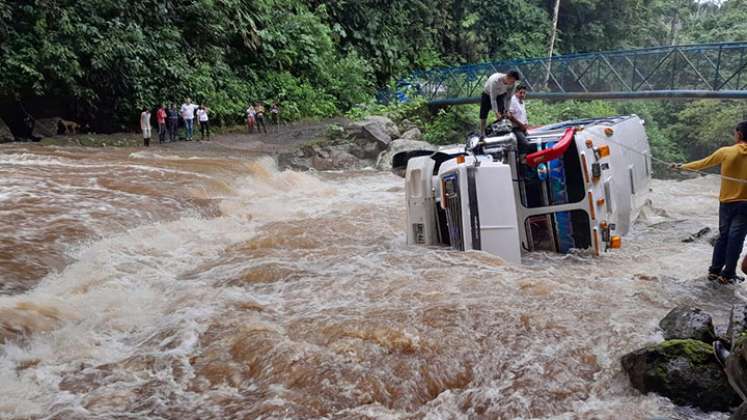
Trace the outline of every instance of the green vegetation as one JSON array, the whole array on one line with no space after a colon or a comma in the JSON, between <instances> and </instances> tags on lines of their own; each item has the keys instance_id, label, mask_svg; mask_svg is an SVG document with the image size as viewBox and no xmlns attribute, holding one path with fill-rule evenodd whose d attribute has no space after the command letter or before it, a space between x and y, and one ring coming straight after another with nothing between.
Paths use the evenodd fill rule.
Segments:
<instances>
[{"instance_id":1,"label":"green vegetation","mask_svg":"<svg viewBox=\"0 0 747 420\"><path fill-rule=\"evenodd\" d=\"M454 107L433 115L419 102L389 106L374 105L374 92L413 70L436 66L545 55L547 48L554 0L390 0L383 2L328 0L218 0L117 2L112 0L30 0L22 2L0 1L0 108L6 109L19 98L36 117L58 115L90 125L95 131L110 132L136 127L139 110L165 101L179 104L187 95L209 106L216 124L240 124L248 101L280 101L284 119L318 118L342 114L357 117L370 113L386 113L396 120L409 119L422 128L426 139L437 144L458 141L477 123L475 107ZM718 3L689 0L561 0L556 54L683 43L747 40L747 0L728 0ZM655 155L672 161L700 155L729 140L733 125L744 116L744 107L736 102L577 102L545 103L529 101L530 123L535 124L580 117L634 112L646 118Z\"/></svg>"}]
</instances>

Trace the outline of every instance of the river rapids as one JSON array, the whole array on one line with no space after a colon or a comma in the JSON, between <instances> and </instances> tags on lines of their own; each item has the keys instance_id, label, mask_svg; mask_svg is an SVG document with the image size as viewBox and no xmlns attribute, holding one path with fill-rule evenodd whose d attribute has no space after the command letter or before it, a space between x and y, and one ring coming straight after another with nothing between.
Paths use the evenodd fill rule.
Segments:
<instances>
[{"instance_id":1,"label":"river rapids","mask_svg":"<svg viewBox=\"0 0 747 420\"><path fill-rule=\"evenodd\" d=\"M702 279L713 249L705 240L684 244L681 239L705 226L716 226L718 178L706 177L685 181L653 181L651 199L621 250L596 258L586 253L527 255L522 266L510 266L489 254L407 246L404 231L405 206L403 179L378 171L300 173L278 170L270 157L160 150L145 151L4 145L0 153L0 418L104 419L309 418L352 419L488 419L533 418L571 419L726 418L672 405L667 399L634 391L620 367L619 356L659 339L657 322L677 304L695 304L712 313L722 329L731 303L744 300L740 287L713 288Z\"/></svg>"}]
</instances>

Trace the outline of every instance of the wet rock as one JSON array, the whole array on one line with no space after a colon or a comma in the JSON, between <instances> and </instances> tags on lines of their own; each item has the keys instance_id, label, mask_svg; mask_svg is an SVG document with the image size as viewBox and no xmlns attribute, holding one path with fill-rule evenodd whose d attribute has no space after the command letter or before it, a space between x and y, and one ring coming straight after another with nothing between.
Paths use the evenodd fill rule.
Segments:
<instances>
[{"instance_id":1,"label":"wet rock","mask_svg":"<svg viewBox=\"0 0 747 420\"><path fill-rule=\"evenodd\" d=\"M659 325L666 340L677 339L692 339L702 341L710 344L717 338L711 316L707 313L698 308L686 307L676 307L669 312L664 319L660 321Z\"/></svg>"},{"instance_id":2,"label":"wet rock","mask_svg":"<svg viewBox=\"0 0 747 420\"><path fill-rule=\"evenodd\" d=\"M730 420L747 420L747 402L740 405L730 418Z\"/></svg>"},{"instance_id":3,"label":"wet rock","mask_svg":"<svg viewBox=\"0 0 747 420\"><path fill-rule=\"evenodd\" d=\"M361 121L353 123L349 126L349 130L353 131L362 130L379 130L388 136L393 139L400 137L400 131L398 126L390 118L382 116L370 116Z\"/></svg>"},{"instance_id":4,"label":"wet rock","mask_svg":"<svg viewBox=\"0 0 747 420\"><path fill-rule=\"evenodd\" d=\"M409 130L408 130L402 134L401 139L420 141L422 140L422 132L416 127Z\"/></svg>"},{"instance_id":5,"label":"wet rock","mask_svg":"<svg viewBox=\"0 0 747 420\"><path fill-rule=\"evenodd\" d=\"M391 170L393 158L394 156L404 152L414 152L423 151L428 153L438 150L437 146L421 141L417 141L403 138L403 139L394 140L385 151L380 154L377 159L376 167L381 170Z\"/></svg>"},{"instance_id":6,"label":"wet rock","mask_svg":"<svg viewBox=\"0 0 747 420\"><path fill-rule=\"evenodd\" d=\"M729 321L726 336L730 343L736 343L739 337L747 332L747 305L743 305L733 305L731 309Z\"/></svg>"},{"instance_id":7,"label":"wet rock","mask_svg":"<svg viewBox=\"0 0 747 420\"><path fill-rule=\"evenodd\" d=\"M6 125L2 119L0 119L0 143L3 143L10 142L14 141L14 137L8 126Z\"/></svg>"},{"instance_id":8,"label":"wet rock","mask_svg":"<svg viewBox=\"0 0 747 420\"><path fill-rule=\"evenodd\" d=\"M723 370L713 355L711 346L701 341L689 339L687 340L670 340L626 354L622 359L622 367L628 376L633 387L643 393L653 392L668 398L676 404L694 406L706 411L728 411L741 403L741 399L732 389Z\"/></svg>"},{"instance_id":9,"label":"wet rock","mask_svg":"<svg viewBox=\"0 0 747 420\"><path fill-rule=\"evenodd\" d=\"M400 130L404 131L405 132L412 130L413 128L417 128L417 127L414 123L407 119L405 119L400 122L399 126ZM403 134L402 138L406 137Z\"/></svg>"},{"instance_id":10,"label":"wet rock","mask_svg":"<svg viewBox=\"0 0 747 420\"><path fill-rule=\"evenodd\" d=\"M57 135L58 131L58 124L61 118L43 118L35 120L34 135L41 137L53 137Z\"/></svg>"},{"instance_id":11,"label":"wet rock","mask_svg":"<svg viewBox=\"0 0 747 420\"><path fill-rule=\"evenodd\" d=\"M697 232L688 236L688 237L682 240L683 243L690 243L702 238L707 235L711 232L711 228L709 227L704 227Z\"/></svg>"},{"instance_id":12,"label":"wet rock","mask_svg":"<svg viewBox=\"0 0 747 420\"><path fill-rule=\"evenodd\" d=\"M305 170L313 169L318 170L328 170L355 169L372 165L373 161L359 159L351 153L351 149L356 146L348 143L320 142L307 144L301 147L298 151L279 154L277 158L278 167L282 169Z\"/></svg>"},{"instance_id":13,"label":"wet rock","mask_svg":"<svg viewBox=\"0 0 747 420\"><path fill-rule=\"evenodd\" d=\"M317 170L331 170L356 168L362 166L362 162L350 153L348 151L347 145L339 145L324 149L316 156L312 157L311 162L312 167Z\"/></svg>"},{"instance_id":14,"label":"wet rock","mask_svg":"<svg viewBox=\"0 0 747 420\"><path fill-rule=\"evenodd\" d=\"M376 116L367 118L363 121L352 124L348 130L349 136L355 146L349 151L355 156L362 159L376 159L379 153L386 149L391 142L393 138L398 138L400 134L399 129L393 121L385 117Z\"/></svg>"}]
</instances>

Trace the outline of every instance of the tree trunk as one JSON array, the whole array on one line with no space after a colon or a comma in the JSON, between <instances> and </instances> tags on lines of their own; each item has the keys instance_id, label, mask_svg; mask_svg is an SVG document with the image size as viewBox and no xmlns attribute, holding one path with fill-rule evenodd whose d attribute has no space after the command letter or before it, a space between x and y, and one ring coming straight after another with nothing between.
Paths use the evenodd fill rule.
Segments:
<instances>
[{"instance_id":1,"label":"tree trunk","mask_svg":"<svg viewBox=\"0 0 747 420\"><path fill-rule=\"evenodd\" d=\"M552 56L554 52L554 46L556 38L558 19L559 14L560 0L555 0L551 33L549 46L548 51L547 71L545 76L544 85L545 88L548 88L548 84L550 76L551 70Z\"/></svg>"}]
</instances>

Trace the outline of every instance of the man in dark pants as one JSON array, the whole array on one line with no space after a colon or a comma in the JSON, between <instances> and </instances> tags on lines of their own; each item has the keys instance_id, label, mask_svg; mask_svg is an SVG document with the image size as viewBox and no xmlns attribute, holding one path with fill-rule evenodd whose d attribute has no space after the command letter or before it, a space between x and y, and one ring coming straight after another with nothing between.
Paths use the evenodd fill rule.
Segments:
<instances>
[{"instance_id":1,"label":"man in dark pants","mask_svg":"<svg viewBox=\"0 0 747 420\"><path fill-rule=\"evenodd\" d=\"M168 124L169 142L176 142L176 136L178 125L179 113L172 102L167 109Z\"/></svg>"},{"instance_id":2,"label":"man in dark pants","mask_svg":"<svg viewBox=\"0 0 747 420\"><path fill-rule=\"evenodd\" d=\"M719 236L714 248L711 265L708 271L708 280L718 280L721 284L734 283L744 279L736 275L736 266L743 247L744 240L747 233L747 120L737 124L735 131L735 145L721 148L705 159L681 165L675 163L674 168L690 170L701 170L720 165L721 175L719 218Z\"/></svg>"},{"instance_id":3,"label":"man in dark pants","mask_svg":"<svg viewBox=\"0 0 747 420\"><path fill-rule=\"evenodd\" d=\"M497 120L502 120L504 112L508 111L511 99L513 95L516 82L520 80L520 76L518 72L514 70L505 74L501 73L496 73L490 76L486 82L484 88L481 98L481 103L479 115L480 121L480 139L484 138L488 116L491 110L495 115Z\"/></svg>"}]
</instances>

